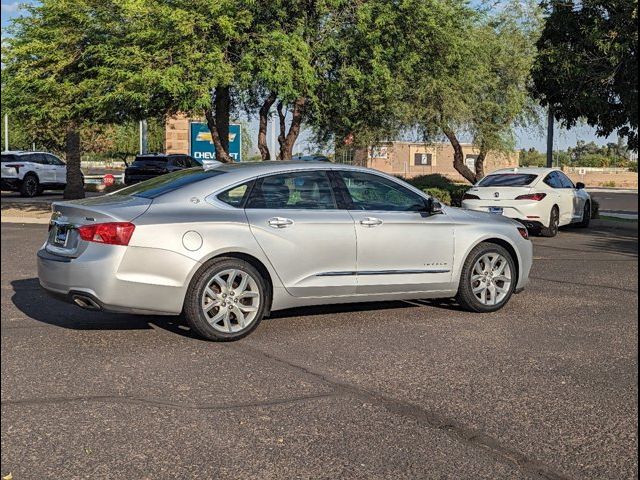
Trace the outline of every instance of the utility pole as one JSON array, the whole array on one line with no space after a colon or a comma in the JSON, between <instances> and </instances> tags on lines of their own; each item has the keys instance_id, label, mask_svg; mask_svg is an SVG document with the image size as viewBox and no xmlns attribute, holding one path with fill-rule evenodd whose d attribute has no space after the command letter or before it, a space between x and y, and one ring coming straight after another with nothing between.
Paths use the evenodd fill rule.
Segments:
<instances>
[{"instance_id":1,"label":"utility pole","mask_svg":"<svg viewBox=\"0 0 640 480\"><path fill-rule=\"evenodd\" d=\"M8 114L5 114L4 119L4 133L5 143L4 141L5 147L5 151L9 151L9 141L8 118Z\"/></svg>"},{"instance_id":2,"label":"utility pole","mask_svg":"<svg viewBox=\"0 0 640 480\"><path fill-rule=\"evenodd\" d=\"M139 125L140 138L139 141L139 151L141 155L148 153L148 135L147 122L145 118L144 120L140 120Z\"/></svg>"},{"instance_id":3,"label":"utility pole","mask_svg":"<svg viewBox=\"0 0 640 480\"><path fill-rule=\"evenodd\" d=\"M549 106L548 113L547 138L547 167L552 169L553 165L553 157L554 135L554 117L553 110L551 106Z\"/></svg>"}]
</instances>

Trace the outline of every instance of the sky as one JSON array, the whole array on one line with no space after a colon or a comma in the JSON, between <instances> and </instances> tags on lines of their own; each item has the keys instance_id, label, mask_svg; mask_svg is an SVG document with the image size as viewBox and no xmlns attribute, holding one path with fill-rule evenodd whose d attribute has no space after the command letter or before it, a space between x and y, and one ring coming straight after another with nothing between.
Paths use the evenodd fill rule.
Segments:
<instances>
[{"instance_id":1,"label":"sky","mask_svg":"<svg viewBox=\"0 0 640 480\"><path fill-rule=\"evenodd\" d=\"M556 128L555 135L555 149L564 150L568 147L575 145L578 140L583 140L588 142L593 141L599 144L603 145L607 143L616 141L616 136L613 135L607 138L597 137L595 134L595 129L585 125L576 127L570 130L560 128ZM544 128L534 126L526 129L518 129L516 132L516 148L520 149L523 148L528 149L532 147L540 151L546 151L546 133ZM24 13L20 5L27 3L33 3L33 1L25 0L16 1L6 0L1 3L1 23L4 38L4 30L9 24L11 19ZM309 132L302 131L296 151L311 152L315 150L315 146L308 142ZM257 130L257 120L250 122L250 128L255 138Z\"/></svg>"}]
</instances>

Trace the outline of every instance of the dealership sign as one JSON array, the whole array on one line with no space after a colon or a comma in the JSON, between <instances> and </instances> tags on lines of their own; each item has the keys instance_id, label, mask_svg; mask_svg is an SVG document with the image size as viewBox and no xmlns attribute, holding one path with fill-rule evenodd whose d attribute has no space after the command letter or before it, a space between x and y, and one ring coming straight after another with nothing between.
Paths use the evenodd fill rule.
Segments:
<instances>
[{"instance_id":1,"label":"dealership sign","mask_svg":"<svg viewBox=\"0 0 640 480\"><path fill-rule=\"evenodd\" d=\"M215 148L210 131L206 123L202 122L190 122L190 153L193 158L200 160L215 160ZM241 161L241 126L238 124L229 124L229 155L237 162Z\"/></svg>"}]
</instances>

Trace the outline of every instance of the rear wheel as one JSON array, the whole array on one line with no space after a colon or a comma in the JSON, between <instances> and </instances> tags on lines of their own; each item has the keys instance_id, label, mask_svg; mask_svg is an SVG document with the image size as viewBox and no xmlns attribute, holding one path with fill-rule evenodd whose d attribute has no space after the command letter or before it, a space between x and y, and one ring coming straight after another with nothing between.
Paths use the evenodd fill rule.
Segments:
<instances>
[{"instance_id":1,"label":"rear wheel","mask_svg":"<svg viewBox=\"0 0 640 480\"><path fill-rule=\"evenodd\" d=\"M588 200L585 204L583 212L582 220L576 224L580 228L585 228L589 227L591 218L591 204Z\"/></svg>"},{"instance_id":2,"label":"rear wheel","mask_svg":"<svg viewBox=\"0 0 640 480\"><path fill-rule=\"evenodd\" d=\"M500 309L507 303L516 287L517 277L515 263L510 253L504 248L498 245L490 243L481 243L472 250L465 261L462 272L456 300L465 309L476 312L492 312Z\"/></svg>"},{"instance_id":3,"label":"rear wheel","mask_svg":"<svg viewBox=\"0 0 640 480\"><path fill-rule=\"evenodd\" d=\"M21 196L26 197L33 197L37 196L40 191L40 186L39 181L37 176L33 174L27 174L23 179L20 190Z\"/></svg>"},{"instance_id":4,"label":"rear wheel","mask_svg":"<svg viewBox=\"0 0 640 480\"><path fill-rule=\"evenodd\" d=\"M258 271L250 264L242 260L233 258L223 258L213 261L196 275L189 288L185 299L184 310L186 319L195 332L206 339L218 341L230 341L237 340L251 333L261 321L268 303L268 293L267 284Z\"/></svg>"},{"instance_id":5,"label":"rear wheel","mask_svg":"<svg viewBox=\"0 0 640 480\"><path fill-rule=\"evenodd\" d=\"M556 236L559 230L559 226L560 218L558 206L554 206L551 211L550 215L549 226L541 228L540 232L542 236L551 238Z\"/></svg>"}]
</instances>

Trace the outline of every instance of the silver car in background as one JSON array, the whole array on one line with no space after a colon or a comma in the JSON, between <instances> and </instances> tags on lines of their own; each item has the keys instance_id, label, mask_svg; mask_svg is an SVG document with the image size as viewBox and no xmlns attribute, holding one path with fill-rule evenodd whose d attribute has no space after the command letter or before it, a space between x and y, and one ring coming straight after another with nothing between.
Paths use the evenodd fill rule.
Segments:
<instances>
[{"instance_id":1,"label":"silver car in background","mask_svg":"<svg viewBox=\"0 0 640 480\"><path fill-rule=\"evenodd\" d=\"M86 309L147 314L184 315L192 328L203 337L214 340L234 340L249 334L269 312L298 306L402 299L455 298L462 308L477 312L492 312L504 306L512 294L526 287L532 260L532 247L525 227L508 218L443 206L412 186L374 170L322 162L263 162L188 169L168 174L101 197L53 204L53 212L47 241L38 252L38 275L43 288Z\"/></svg>"}]
</instances>

